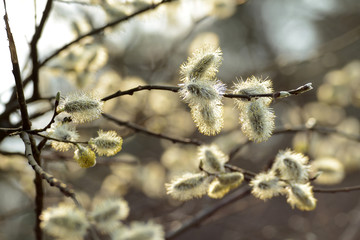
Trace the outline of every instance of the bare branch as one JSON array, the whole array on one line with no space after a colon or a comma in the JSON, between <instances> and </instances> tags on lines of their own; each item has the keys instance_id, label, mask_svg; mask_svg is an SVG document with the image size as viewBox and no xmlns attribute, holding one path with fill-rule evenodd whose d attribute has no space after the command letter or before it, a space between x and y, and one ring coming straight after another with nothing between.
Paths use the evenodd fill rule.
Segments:
<instances>
[{"instance_id":1,"label":"bare branch","mask_svg":"<svg viewBox=\"0 0 360 240\"><path fill-rule=\"evenodd\" d=\"M105 101L121 96L126 95L132 95L136 92L144 90L162 90L167 91L178 92L180 89L180 87L170 86L152 85L142 85L144 86L138 85L140 86L124 91L122 91L120 90L100 100Z\"/></svg>"},{"instance_id":2,"label":"bare branch","mask_svg":"<svg viewBox=\"0 0 360 240\"><path fill-rule=\"evenodd\" d=\"M347 187L327 189L321 188L315 188L314 187L313 192L322 193L334 193L347 192L356 191L360 190L360 185L356 185L356 186Z\"/></svg>"},{"instance_id":3,"label":"bare branch","mask_svg":"<svg viewBox=\"0 0 360 240\"><path fill-rule=\"evenodd\" d=\"M192 144L195 145L199 146L203 144L200 140L184 138L184 139L173 137L168 136L160 133L155 133L151 131L150 131L145 128L133 123L127 121L123 121L115 118L107 114L103 113L102 115L107 119L121 126L125 126L134 130L138 132L141 132L146 134L152 136L159 138L168 140L173 142L174 143Z\"/></svg>"},{"instance_id":4,"label":"bare branch","mask_svg":"<svg viewBox=\"0 0 360 240\"><path fill-rule=\"evenodd\" d=\"M47 1L39 26L35 26L35 32L33 36L30 44L31 50L30 54L32 61L32 77L34 90L33 91L33 98L36 98L35 99L40 97L39 86L39 68L38 53L37 44L40 38L43 31L43 29L48 18L52 7L52 4L53 0L47 0Z\"/></svg>"},{"instance_id":5,"label":"bare branch","mask_svg":"<svg viewBox=\"0 0 360 240\"><path fill-rule=\"evenodd\" d=\"M15 79L17 96L21 114L22 118L22 126L24 130L29 130L31 127L31 122L30 124L26 103L23 88L21 74L18 60L16 48L15 44L8 20L8 18L5 0L3 0L5 11L4 19L6 27L7 36L8 36L10 54L11 56L11 60L13 67L13 74Z\"/></svg>"},{"instance_id":6,"label":"bare branch","mask_svg":"<svg viewBox=\"0 0 360 240\"><path fill-rule=\"evenodd\" d=\"M23 131L20 135L25 145L25 154L28 160L30 166L31 165L35 172L39 174L40 175L42 179L46 180L50 185L55 187L59 189L65 196L72 198L76 205L78 205L78 202L75 195L74 191L68 186L64 183L57 179L55 177L48 173L43 170L38 164L35 159L33 155L33 151L32 151L30 139L28 134L24 132Z\"/></svg>"}]
</instances>

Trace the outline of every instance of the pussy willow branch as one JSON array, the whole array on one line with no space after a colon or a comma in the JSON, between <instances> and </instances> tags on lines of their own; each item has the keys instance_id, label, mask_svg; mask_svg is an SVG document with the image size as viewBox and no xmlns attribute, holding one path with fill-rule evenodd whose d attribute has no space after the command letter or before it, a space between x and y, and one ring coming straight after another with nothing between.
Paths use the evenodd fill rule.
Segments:
<instances>
[{"instance_id":1,"label":"pussy willow branch","mask_svg":"<svg viewBox=\"0 0 360 240\"><path fill-rule=\"evenodd\" d=\"M307 84L301 86L295 89L283 91L278 91L273 93L265 94L250 94L246 95L242 94L224 94L223 96L227 98L241 98L251 100L252 98L269 97L274 98L274 99L287 97L300 94L308 91L312 89L312 85L311 83L307 83ZM122 91L120 90L100 100L105 101L121 96L126 95L132 95L136 92L146 90L161 90L174 92L178 92L180 89L180 87L173 86L151 85L142 85L144 86L139 86L128 90Z\"/></svg>"},{"instance_id":2,"label":"pussy willow branch","mask_svg":"<svg viewBox=\"0 0 360 240\"><path fill-rule=\"evenodd\" d=\"M200 140L185 138L177 138L168 136L160 133L156 133L149 130L136 124L127 121L123 121L113 117L112 116L105 113L101 114L107 119L121 126L125 126L134 130L138 132L141 132L146 134L152 136L159 138L168 140L173 142L174 143L192 144L195 145L199 146L203 144Z\"/></svg>"},{"instance_id":3,"label":"pussy willow branch","mask_svg":"<svg viewBox=\"0 0 360 240\"><path fill-rule=\"evenodd\" d=\"M213 206L209 208L207 208L199 212L193 217L189 220L185 222L178 228L166 234L166 235L165 239L168 240L172 239L180 235L188 230L193 227L194 227L213 215L214 214L223 208L238 200L239 200L247 196L251 193L251 189L247 188L248 187L243 187L230 194L219 201Z\"/></svg>"}]
</instances>

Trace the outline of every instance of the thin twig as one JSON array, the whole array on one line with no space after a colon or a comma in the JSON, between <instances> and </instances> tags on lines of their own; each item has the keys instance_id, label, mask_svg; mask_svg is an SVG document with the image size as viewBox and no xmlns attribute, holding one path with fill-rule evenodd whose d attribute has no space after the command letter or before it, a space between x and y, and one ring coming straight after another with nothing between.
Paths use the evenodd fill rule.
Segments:
<instances>
[{"instance_id":1,"label":"thin twig","mask_svg":"<svg viewBox=\"0 0 360 240\"><path fill-rule=\"evenodd\" d=\"M356 185L356 186L347 187L337 188L323 189L325 188L315 188L314 187L313 192L322 193L334 193L347 192L356 191L360 190L360 185Z\"/></svg>"},{"instance_id":2,"label":"thin twig","mask_svg":"<svg viewBox=\"0 0 360 240\"><path fill-rule=\"evenodd\" d=\"M52 117L50 121L44 128L40 129L36 129L29 131L26 132L31 133L36 133L45 131L49 128L50 128L52 123L54 123L55 119L56 116L58 115L57 108L59 104L60 98L60 94L58 91L56 98L54 106L54 112Z\"/></svg>"},{"instance_id":3,"label":"thin twig","mask_svg":"<svg viewBox=\"0 0 360 240\"><path fill-rule=\"evenodd\" d=\"M31 48L30 54L32 61L32 70L33 90L33 98L38 98L40 97L39 86L39 69L38 52L37 45L43 31L43 29L48 18L52 7L52 4L53 0L47 0L47 1L42 17L38 26L36 26L36 21L35 24L35 32L32 38L30 45L30 50Z\"/></svg>"},{"instance_id":4,"label":"thin twig","mask_svg":"<svg viewBox=\"0 0 360 240\"><path fill-rule=\"evenodd\" d=\"M353 141L360 142L360 136L358 135L350 134L340 131L336 129L326 127L318 126L314 125L316 126L309 127L305 126L289 127L281 127L274 130L272 134L274 135L283 134L292 134L300 132L315 132L323 134L332 134L340 136ZM237 153L244 147L249 144L253 143L252 141L248 140L245 142L240 144L235 147L230 151L229 158L230 160L234 158Z\"/></svg>"},{"instance_id":5,"label":"thin twig","mask_svg":"<svg viewBox=\"0 0 360 240\"><path fill-rule=\"evenodd\" d=\"M46 136L37 132L34 132L30 134L36 135L48 140L51 140L59 142L70 143L75 145L78 144L88 144L88 142L86 141L73 141L58 139L48 136Z\"/></svg>"},{"instance_id":6,"label":"thin twig","mask_svg":"<svg viewBox=\"0 0 360 240\"><path fill-rule=\"evenodd\" d=\"M182 139L180 138L171 137L160 133L156 133L149 130L134 123L129 122L127 121L123 121L115 118L107 114L103 113L102 115L107 119L117 124L118 125L125 126L134 130L138 132L141 132L146 134L152 136L159 138L168 140L173 142L174 143L192 144L195 145L199 146L203 144L200 140L185 138Z\"/></svg>"},{"instance_id":7,"label":"thin twig","mask_svg":"<svg viewBox=\"0 0 360 240\"><path fill-rule=\"evenodd\" d=\"M166 234L166 235L165 239L168 240L172 239L178 236L186 231L191 228L194 227L213 215L214 214L221 209L227 206L236 201L245 197L250 194L251 190L250 188L245 187L239 189L231 194L227 196L218 202L213 206L205 209L196 214L196 215L189 220L185 222L178 228Z\"/></svg>"},{"instance_id":8,"label":"thin twig","mask_svg":"<svg viewBox=\"0 0 360 240\"><path fill-rule=\"evenodd\" d=\"M53 176L50 174L46 172L39 166L34 157L29 136L26 132L22 132L20 135L25 145L25 155L27 158L29 163L35 171L37 173L41 176L41 178L47 181L50 185L55 187L59 189L65 196L72 198L76 205L78 205L78 202L76 198L75 193L69 186L57 179Z\"/></svg>"},{"instance_id":9,"label":"thin twig","mask_svg":"<svg viewBox=\"0 0 360 240\"><path fill-rule=\"evenodd\" d=\"M136 92L144 90L163 90L167 91L178 92L180 89L180 87L171 86L153 85L142 85L144 86L138 85L140 86L124 91L122 91L120 90L100 100L105 101L121 96L126 95L132 95Z\"/></svg>"},{"instance_id":10,"label":"thin twig","mask_svg":"<svg viewBox=\"0 0 360 240\"><path fill-rule=\"evenodd\" d=\"M233 171L240 172L244 174L245 176L246 174L245 179L249 181L250 180L257 175L255 174L257 173L252 172L252 171L241 168L230 164L225 164L224 166L229 169Z\"/></svg>"}]
</instances>

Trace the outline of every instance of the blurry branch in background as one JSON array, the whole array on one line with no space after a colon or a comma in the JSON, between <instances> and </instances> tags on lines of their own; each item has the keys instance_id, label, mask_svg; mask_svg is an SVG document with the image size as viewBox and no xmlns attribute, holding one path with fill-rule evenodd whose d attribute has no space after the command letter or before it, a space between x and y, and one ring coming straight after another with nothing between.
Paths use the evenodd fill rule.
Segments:
<instances>
[{"instance_id":1,"label":"blurry branch in background","mask_svg":"<svg viewBox=\"0 0 360 240\"><path fill-rule=\"evenodd\" d=\"M303 60L299 61L300 60L281 63L275 61L271 64L261 69L256 70L259 72L267 72L279 69L289 68L301 65L302 64L308 63L315 60L319 60L328 54L333 54L347 47L356 42L360 40L360 25L341 35L336 37L321 45L313 55ZM249 75L255 71L253 69L248 72L244 73L244 75Z\"/></svg>"},{"instance_id":2,"label":"blurry branch in background","mask_svg":"<svg viewBox=\"0 0 360 240\"><path fill-rule=\"evenodd\" d=\"M273 135L286 134L294 134L300 132L316 132L322 134L332 134L343 137L349 140L360 142L360 136L343 132L333 128L319 126L313 125L315 126L309 126L303 125L305 126L291 127L280 127L273 131ZM246 142L240 144L232 149L229 154L229 158L230 160L234 158L237 153L239 152L246 146L253 143L252 141L248 140L244 141Z\"/></svg>"},{"instance_id":3,"label":"blurry branch in background","mask_svg":"<svg viewBox=\"0 0 360 240\"><path fill-rule=\"evenodd\" d=\"M243 187L234 192L228 196L217 202L215 205L208 208L204 209L199 212L193 217L187 221L186 221L179 227L178 228L167 233L165 239L168 240L173 239L178 236L182 234L193 227L195 227L204 221L223 208L249 195L250 195L251 191L252 190L247 187Z\"/></svg>"},{"instance_id":4,"label":"blurry branch in background","mask_svg":"<svg viewBox=\"0 0 360 240\"><path fill-rule=\"evenodd\" d=\"M64 45L64 46L55 51L55 52L45 59L40 63L39 62L39 66L43 66L49 61L63 51L72 45L89 36L92 36L98 34L102 32L106 29L115 26L136 16L154 9L165 3L169 3L175 0L164 0L156 4L152 4L129 15L124 17L121 17L101 27L94 29L89 32L85 34L80 36L69 43Z\"/></svg>"},{"instance_id":5,"label":"blurry branch in background","mask_svg":"<svg viewBox=\"0 0 360 240\"><path fill-rule=\"evenodd\" d=\"M38 52L37 45L43 31L46 22L49 16L52 6L52 4L53 0L48 0L47 2L39 25L37 26L36 20L35 23L35 32L33 36L31 41L30 46L31 51L30 54L32 61L32 72L33 90L33 94L31 98L36 99L40 97L39 86L39 67Z\"/></svg>"},{"instance_id":6,"label":"blurry branch in background","mask_svg":"<svg viewBox=\"0 0 360 240\"><path fill-rule=\"evenodd\" d=\"M120 126L124 126L131 129L135 130L137 132L141 132L154 137L168 140L174 143L192 144L195 145L199 146L203 144L200 140L184 138L183 139L174 137L171 137L160 133L156 133L148 130L145 128L133 123L127 121L123 121L115 118L107 114L103 113L102 115L107 119L115 123Z\"/></svg>"}]
</instances>

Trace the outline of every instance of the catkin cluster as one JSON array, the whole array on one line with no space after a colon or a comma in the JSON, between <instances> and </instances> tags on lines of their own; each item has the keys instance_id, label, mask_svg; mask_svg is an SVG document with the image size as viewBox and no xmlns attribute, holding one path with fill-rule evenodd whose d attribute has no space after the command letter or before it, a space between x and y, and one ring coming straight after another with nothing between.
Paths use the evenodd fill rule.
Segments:
<instances>
[{"instance_id":1,"label":"catkin cluster","mask_svg":"<svg viewBox=\"0 0 360 240\"><path fill-rule=\"evenodd\" d=\"M122 240L140 239L159 240L164 239L164 232L161 225L156 224L152 222L142 223L144 222L132 222L130 226L126 226L121 222L127 218L129 214L129 209L128 204L125 200L120 198L121 199L107 199L95 204L91 212L87 212L83 209L64 204L60 204L56 207L49 208L43 211L40 217L42 221L41 226L46 233L58 239L67 239L72 240L79 239L84 239L90 226L95 226L98 231L105 235L111 236L111 239Z\"/></svg>"},{"instance_id":2,"label":"catkin cluster","mask_svg":"<svg viewBox=\"0 0 360 240\"><path fill-rule=\"evenodd\" d=\"M309 181L309 171L308 158L302 154L294 152L288 149L278 153L272 166L268 171L257 174L250 182L250 186L252 186L252 193L255 197L266 200L279 195L286 195L287 201L292 207L296 207L301 210L311 211L316 207L316 200L313 195L312 188Z\"/></svg>"},{"instance_id":3,"label":"catkin cluster","mask_svg":"<svg viewBox=\"0 0 360 240\"><path fill-rule=\"evenodd\" d=\"M203 171L199 173L187 173L175 179L170 184L166 184L167 194L171 195L174 198L183 201L189 200L193 198L201 197L206 194L212 198L221 198L231 190L239 186L244 179L244 175L239 172L226 172L224 165L228 160L228 156L218 149L217 145L211 145L209 146L201 146L198 150L198 158L200 162L200 169Z\"/></svg>"},{"instance_id":4,"label":"catkin cluster","mask_svg":"<svg viewBox=\"0 0 360 240\"><path fill-rule=\"evenodd\" d=\"M222 82L216 78L216 74L221 63L222 59L222 53L220 48L215 49L211 47L207 46L197 50L181 67L181 79L182 83L178 86L182 87L179 92L183 100L189 105L193 119L200 132L206 135L214 135L220 132L223 126L223 110L222 97L225 92L226 88Z\"/></svg>"},{"instance_id":5,"label":"catkin cluster","mask_svg":"<svg viewBox=\"0 0 360 240\"><path fill-rule=\"evenodd\" d=\"M90 139L87 143L88 146L84 146L77 143L79 136L76 130L76 123L81 123L95 120L101 116L103 103L91 93L84 93L73 94L61 100L57 111L60 115L55 119L55 121L47 131L48 135L52 140L51 144L54 149L60 151L67 151L73 147L75 148L74 155L74 160L83 168L88 168L94 166L96 163L96 156L95 152L100 156L107 155L105 156L110 156L114 155L122 149L123 139L114 131L109 131L105 132L101 130L98 131L98 137ZM61 115L67 115L61 120L59 120ZM60 98L59 94L57 97Z\"/></svg>"}]
</instances>

